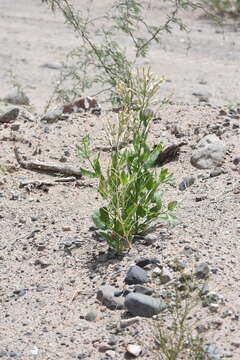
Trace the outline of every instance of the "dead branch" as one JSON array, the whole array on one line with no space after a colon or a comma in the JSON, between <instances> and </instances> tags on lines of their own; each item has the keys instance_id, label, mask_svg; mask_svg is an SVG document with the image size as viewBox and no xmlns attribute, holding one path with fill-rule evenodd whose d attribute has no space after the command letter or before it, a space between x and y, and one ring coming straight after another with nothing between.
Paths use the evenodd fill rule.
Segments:
<instances>
[{"instance_id":1,"label":"dead branch","mask_svg":"<svg viewBox=\"0 0 240 360\"><path fill-rule=\"evenodd\" d=\"M14 151L16 159L20 166L26 169L50 173L58 173L63 174L69 176L74 176L80 178L82 177L82 173L80 171L68 166L65 166L53 164L48 164L43 162L35 161L24 161L20 155L19 151L17 147L14 147Z\"/></svg>"},{"instance_id":2,"label":"dead branch","mask_svg":"<svg viewBox=\"0 0 240 360\"><path fill-rule=\"evenodd\" d=\"M51 180L27 180L21 181L19 186L20 188L31 185L37 188L44 186L53 186L59 183L67 182L71 182L76 181L76 177L69 177L65 178L58 178Z\"/></svg>"},{"instance_id":3,"label":"dead branch","mask_svg":"<svg viewBox=\"0 0 240 360\"><path fill-rule=\"evenodd\" d=\"M155 166L161 166L165 165L165 164L175 160L178 158L180 152L180 148L185 145L188 145L184 142L181 143L176 145L171 145L161 152L159 154L155 162Z\"/></svg>"}]
</instances>

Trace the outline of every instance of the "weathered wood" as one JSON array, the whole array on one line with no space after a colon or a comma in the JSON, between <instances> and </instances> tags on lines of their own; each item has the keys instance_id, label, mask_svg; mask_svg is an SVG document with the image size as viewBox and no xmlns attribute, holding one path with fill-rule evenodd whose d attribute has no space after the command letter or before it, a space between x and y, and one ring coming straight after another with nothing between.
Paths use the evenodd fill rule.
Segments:
<instances>
[{"instance_id":1,"label":"weathered wood","mask_svg":"<svg viewBox=\"0 0 240 360\"><path fill-rule=\"evenodd\" d=\"M82 173L80 171L68 166L65 166L53 164L48 164L43 162L35 161L24 161L20 155L19 151L17 147L14 147L14 150L15 156L20 166L26 169L31 170L40 171L49 173L58 173L63 174L69 176L74 176L80 178L82 177Z\"/></svg>"}]
</instances>

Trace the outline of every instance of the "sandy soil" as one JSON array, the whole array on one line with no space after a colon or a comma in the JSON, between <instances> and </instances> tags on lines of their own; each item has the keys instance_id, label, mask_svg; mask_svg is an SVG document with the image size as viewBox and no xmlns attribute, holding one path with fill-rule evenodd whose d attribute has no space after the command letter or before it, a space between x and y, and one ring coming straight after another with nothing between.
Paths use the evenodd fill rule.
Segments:
<instances>
[{"instance_id":1,"label":"sandy soil","mask_svg":"<svg viewBox=\"0 0 240 360\"><path fill-rule=\"evenodd\" d=\"M163 47L154 46L148 59L154 70L170 79L163 90L163 96L173 92L173 101L192 105L166 105L159 112L160 120L154 123L151 132L151 143L161 141L166 145L179 142L172 129L177 125L183 134L183 140L188 143L181 153L179 161L170 163L168 167L173 176L173 181L166 186L166 200L175 199L179 201L178 215L182 222L173 230L163 227L155 233L158 237L157 242L148 248L140 242L120 261L103 259L108 247L95 239L88 214L102 203L94 183L84 179L77 182L52 186L47 190L18 188L23 179L49 179L50 176L19 168L12 174L0 172L0 249L1 291L0 354L5 359L13 358L50 360L87 358L92 359L121 359L125 357L126 347L130 342L142 344L145 351L140 358L155 359L150 347L154 344L148 320L142 318L141 322L122 332L116 332L116 327L125 311L110 311L96 300L96 292L100 285L107 283L122 288L127 268L140 257L158 257L164 266L170 266L176 257L193 264L197 261L207 261L213 271L209 283L210 288L224 297L224 303L217 314L211 314L205 309L205 321L211 324L208 342L218 347L222 359L230 358L239 360L240 302L239 286L240 274L239 261L240 213L239 172L233 170L232 158L240 155L239 128L232 125L240 119L230 119L230 125L220 137L230 148L223 166L226 172L216 177L209 177L209 170L198 170L190 165L190 159L193 147L202 136L209 133L208 125L224 121L225 117L219 116L219 108L211 106L197 107L198 99L191 94L198 91L210 93L209 102L213 105L235 104L239 103L239 26L237 21L220 28L207 19L185 15L191 29L191 48L186 52L187 36L177 31L175 37L163 36ZM36 0L0 0L0 96L4 96L9 90L8 71L12 71L25 88L37 110L41 112L51 92L58 71L40 67L45 63L65 60L64 55L78 43L66 29L60 16L54 16ZM67 120L47 125L42 124L38 121L30 122L19 116L20 130L13 132L10 125L0 126L0 165L17 166L13 150L13 141L3 139L17 134L19 150L27 157L60 164L62 160L75 167L82 163L75 154L75 146L85 133L94 134L93 146L105 145L103 130L105 115L104 108L101 117L74 114ZM182 193L177 186L186 175L199 175L198 181ZM116 345L109 354L99 352L99 344L106 344L112 335L117 336ZM79 247L74 248L70 254L64 250L64 242L78 240ZM90 322L83 318L89 311L96 311L98 315L96 322ZM92 5L97 13L106 4L92 1ZM160 16L161 8L154 7L153 16ZM103 152L102 157L106 163L109 154ZM230 315L224 318L224 312L229 310Z\"/></svg>"}]
</instances>

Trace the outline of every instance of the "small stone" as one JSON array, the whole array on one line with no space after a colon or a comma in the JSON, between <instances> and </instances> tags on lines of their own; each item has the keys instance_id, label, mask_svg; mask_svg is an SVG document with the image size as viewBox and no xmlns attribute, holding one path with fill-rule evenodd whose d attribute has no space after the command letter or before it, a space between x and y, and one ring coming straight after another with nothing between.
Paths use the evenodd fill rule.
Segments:
<instances>
[{"instance_id":1,"label":"small stone","mask_svg":"<svg viewBox=\"0 0 240 360\"><path fill-rule=\"evenodd\" d=\"M93 311L88 312L85 316L85 320L90 321L88 322L92 322L96 321L98 315L97 312Z\"/></svg>"},{"instance_id":2,"label":"small stone","mask_svg":"<svg viewBox=\"0 0 240 360\"><path fill-rule=\"evenodd\" d=\"M126 308L131 314L135 316L152 317L152 316L157 314L161 311L163 311L166 307L165 303L164 303L158 299L154 298L150 296L138 293L131 293L127 295L125 299L125 303L124 303Z\"/></svg>"},{"instance_id":3,"label":"small stone","mask_svg":"<svg viewBox=\"0 0 240 360\"><path fill-rule=\"evenodd\" d=\"M41 66L41 67L55 70L60 70L64 68L64 64L63 63L53 62L51 63L46 63L42 65Z\"/></svg>"},{"instance_id":4,"label":"small stone","mask_svg":"<svg viewBox=\"0 0 240 360\"><path fill-rule=\"evenodd\" d=\"M5 356L7 356L7 352L5 351L0 351L0 358L1 358Z\"/></svg>"},{"instance_id":5,"label":"small stone","mask_svg":"<svg viewBox=\"0 0 240 360\"><path fill-rule=\"evenodd\" d=\"M1 106L0 109L0 123L7 123L11 121L16 120L19 114L19 109L11 106Z\"/></svg>"},{"instance_id":6,"label":"small stone","mask_svg":"<svg viewBox=\"0 0 240 360\"><path fill-rule=\"evenodd\" d=\"M136 284L140 284L145 283L150 281L150 278L147 272L140 267L136 265L133 265L128 271L126 277L124 281L129 285Z\"/></svg>"},{"instance_id":7,"label":"small stone","mask_svg":"<svg viewBox=\"0 0 240 360\"><path fill-rule=\"evenodd\" d=\"M156 267L154 268L152 273L153 277L159 277L161 273L161 269L158 267Z\"/></svg>"},{"instance_id":8,"label":"small stone","mask_svg":"<svg viewBox=\"0 0 240 360\"><path fill-rule=\"evenodd\" d=\"M137 323L139 323L141 319L139 316L138 316L131 318L127 319L123 319L121 320L119 325L120 327L121 328L125 328Z\"/></svg>"},{"instance_id":9,"label":"small stone","mask_svg":"<svg viewBox=\"0 0 240 360\"><path fill-rule=\"evenodd\" d=\"M144 244L148 246L153 245L158 239L158 237L156 235L152 234L146 234L148 235L144 236Z\"/></svg>"},{"instance_id":10,"label":"small stone","mask_svg":"<svg viewBox=\"0 0 240 360\"><path fill-rule=\"evenodd\" d=\"M26 294L27 290L28 289L16 289L18 290L14 290L13 293L14 294L20 296L24 296Z\"/></svg>"},{"instance_id":11,"label":"small stone","mask_svg":"<svg viewBox=\"0 0 240 360\"><path fill-rule=\"evenodd\" d=\"M216 347L209 344L203 346L203 349L208 356L208 359L211 360L220 360L219 351Z\"/></svg>"},{"instance_id":12,"label":"small stone","mask_svg":"<svg viewBox=\"0 0 240 360\"><path fill-rule=\"evenodd\" d=\"M213 312L218 312L219 310L219 304L215 303L210 303L209 306L210 311Z\"/></svg>"},{"instance_id":13,"label":"small stone","mask_svg":"<svg viewBox=\"0 0 240 360\"><path fill-rule=\"evenodd\" d=\"M107 350L106 353L108 360L109 358L114 360L115 358L116 360L116 352L113 350Z\"/></svg>"},{"instance_id":14,"label":"small stone","mask_svg":"<svg viewBox=\"0 0 240 360\"><path fill-rule=\"evenodd\" d=\"M238 156L233 159L233 164L236 165L240 164L240 156Z\"/></svg>"},{"instance_id":15,"label":"small stone","mask_svg":"<svg viewBox=\"0 0 240 360\"><path fill-rule=\"evenodd\" d=\"M97 293L97 298L100 302L111 310L124 309L124 298L120 296L119 297L115 296L116 289L115 288L115 287L108 285L104 285L100 287Z\"/></svg>"},{"instance_id":16,"label":"small stone","mask_svg":"<svg viewBox=\"0 0 240 360\"><path fill-rule=\"evenodd\" d=\"M36 259L34 263L34 265L38 266L39 264L42 269L46 268L52 264L40 259Z\"/></svg>"},{"instance_id":17,"label":"small stone","mask_svg":"<svg viewBox=\"0 0 240 360\"><path fill-rule=\"evenodd\" d=\"M144 258L140 259L136 261L136 265L143 268L144 267L150 264L160 264L160 260L156 258Z\"/></svg>"},{"instance_id":18,"label":"small stone","mask_svg":"<svg viewBox=\"0 0 240 360\"><path fill-rule=\"evenodd\" d=\"M11 125L11 130L14 131L18 131L20 128L20 123L16 123L18 122L15 123Z\"/></svg>"},{"instance_id":19,"label":"small stone","mask_svg":"<svg viewBox=\"0 0 240 360\"><path fill-rule=\"evenodd\" d=\"M106 352L107 350L111 350L112 348L110 345L102 343L103 344L99 344L98 349L99 352Z\"/></svg>"},{"instance_id":20,"label":"small stone","mask_svg":"<svg viewBox=\"0 0 240 360\"><path fill-rule=\"evenodd\" d=\"M112 346L116 345L118 341L118 337L113 335L111 336L110 337L108 341L108 345Z\"/></svg>"},{"instance_id":21,"label":"small stone","mask_svg":"<svg viewBox=\"0 0 240 360\"><path fill-rule=\"evenodd\" d=\"M172 276L168 269L167 268L163 268L161 271L160 276L160 280L161 284L165 284L172 280Z\"/></svg>"},{"instance_id":22,"label":"small stone","mask_svg":"<svg viewBox=\"0 0 240 360\"><path fill-rule=\"evenodd\" d=\"M19 354L17 352L11 351L9 354L10 357L18 357Z\"/></svg>"},{"instance_id":23,"label":"small stone","mask_svg":"<svg viewBox=\"0 0 240 360\"><path fill-rule=\"evenodd\" d=\"M182 182L179 185L179 190L183 191L187 189L185 188L187 188L194 184L195 180L195 177L193 176L188 176L184 178L183 178Z\"/></svg>"},{"instance_id":24,"label":"small stone","mask_svg":"<svg viewBox=\"0 0 240 360\"><path fill-rule=\"evenodd\" d=\"M239 121L236 121L232 122L232 127L233 129L237 129L240 128L240 122Z\"/></svg>"},{"instance_id":25,"label":"small stone","mask_svg":"<svg viewBox=\"0 0 240 360\"><path fill-rule=\"evenodd\" d=\"M52 111L47 112L41 119L41 121L45 122L46 123L52 123L57 122L63 113L63 107L60 108Z\"/></svg>"},{"instance_id":26,"label":"small stone","mask_svg":"<svg viewBox=\"0 0 240 360\"><path fill-rule=\"evenodd\" d=\"M38 292L41 292L45 290L45 287L41 285L38 285L36 288L37 293Z\"/></svg>"},{"instance_id":27,"label":"small stone","mask_svg":"<svg viewBox=\"0 0 240 360\"><path fill-rule=\"evenodd\" d=\"M210 177L215 177L221 175L223 173L223 169L219 168L220 169L215 169L210 172Z\"/></svg>"},{"instance_id":28,"label":"small stone","mask_svg":"<svg viewBox=\"0 0 240 360\"><path fill-rule=\"evenodd\" d=\"M197 277L202 278L207 278L209 274L210 270L210 269L207 263L203 262L199 264L198 264L196 268L196 272L195 273Z\"/></svg>"},{"instance_id":29,"label":"small stone","mask_svg":"<svg viewBox=\"0 0 240 360\"><path fill-rule=\"evenodd\" d=\"M127 347L127 352L135 357L137 357L141 354L142 350L142 347L140 345L134 344L129 344Z\"/></svg>"}]
</instances>

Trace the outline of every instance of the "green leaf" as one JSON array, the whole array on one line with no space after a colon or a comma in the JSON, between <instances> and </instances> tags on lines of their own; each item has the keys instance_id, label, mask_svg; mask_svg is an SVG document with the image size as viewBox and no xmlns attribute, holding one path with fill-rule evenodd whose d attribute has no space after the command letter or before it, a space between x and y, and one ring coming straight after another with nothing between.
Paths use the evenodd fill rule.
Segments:
<instances>
[{"instance_id":1,"label":"green leaf","mask_svg":"<svg viewBox=\"0 0 240 360\"><path fill-rule=\"evenodd\" d=\"M87 155L85 151L80 146L76 146L76 151L79 157L85 159L87 159Z\"/></svg>"},{"instance_id":2,"label":"green leaf","mask_svg":"<svg viewBox=\"0 0 240 360\"><path fill-rule=\"evenodd\" d=\"M101 174L101 168L99 160L99 155L98 158L93 160L93 165L95 172L97 175L98 176L102 175Z\"/></svg>"},{"instance_id":3,"label":"green leaf","mask_svg":"<svg viewBox=\"0 0 240 360\"><path fill-rule=\"evenodd\" d=\"M98 210L94 210L96 211L93 211L91 216L92 218L92 220L97 228L97 229L106 230L107 228L106 224L102 221L100 214L100 211Z\"/></svg>"},{"instance_id":4,"label":"green leaf","mask_svg":"<svg viewBox=\"0 0 240 360\"><path fill-rule=\"evenodd\" d=\"M109 233L104 232L100 231L102 232L99 232L99 234L105 241L106 239L106 241L110 247L114 248L116 247L114 238L112 238L114 237L108 234Z\"/></svg>"},{"instance_id":5,"label":"green leaf","mask_svg":"<svg viewBox=\"0 0 240 360\"><path fill-rule=\"evenodd\" d=\"M177 217L169 214L161 214L159 217L160 219L169 223L169 225L173 227L177 225L180 221Z\"/></svg>"},{"instance_id":6,"label":"green leaf","mask_svg":"<svg viewBox=\"0 0 240 360\"><path fill-rule=\"evenodd\" d=\"M157 158L158 158L159 153L162 151L162 147L159 143L159 145L157 145L151 153L149 157L148 158L147 163L146 161L145 166L147 169L153 167Z\"/></svg>"},{"instance_id":7,"label":"green leaf","mask_svg":"<svg viewBox=\"0 0 240 360\"><path fill-rule=\"evenodd\" d=\"M109 213L107 207L103 207L99 209L100 219L105 225L106 223L106 227L108 225L110 221L109 217Z\"/></svg>"},{"instance_id":8,"label":"green leaf","mask_svg":"<svg viewBox=\"0 0 240 360\"><path fill-rule=\"evenodd\" d=\"M175 211L177 207L177 201L171 201L173 202L169 202L168 205L168 210L171 211Z\"/></svg>"},{"instance_id":9,"label":"green leaf","mask_svg":"<svg viewBox=\"0 0 240 360\"><path fill-rule=\"evenodd\" d=\"M169 175L168 169L164 168L162 168L160 173L159 176L160 179L162 184L167 182L171 179L171 175Z\"/></svg>"},{"instance_id":10,"label":"green leaf","mask_svg":"<svg viewBox=\"0 0 240 360\"><path fill-rule=\"evenodd\" d=\"M162 192L164 191L156 191L153 196L154 201L157 203L161 203L163 198L164 193Z\"/></svg>"},{"instance_id":11,"label":"green leaf","mask_svg":"<svg viewBox=\"0 0 240 360\"><path fill-rule=\"evenodd\" d=\"M138 217L142 217L146 216L146 210L140 205L138 205L136 212L136 213Z\"/></svg>"},{"instance_id":12,"label":"green leaf","mask_svg":"<svg viewBox=\"0 0 240 360\"><path fill-rule=\"evenodd\" d=\"M123 170L120 174L121 184L123 185L127 185L128 183L128 177L127 173Z\"/></svg>"},{"instance_id":13,"label":"green leaf","mask_svg":"<svg viewBox=\"0 0 240 360\"><path fill-rule=\"evenodd\" d=\"M91 178L95 178L99 176L94 172L84 169L81 167L80 166L80 170L83 175Z\"/></svg>"}]
</instances>

